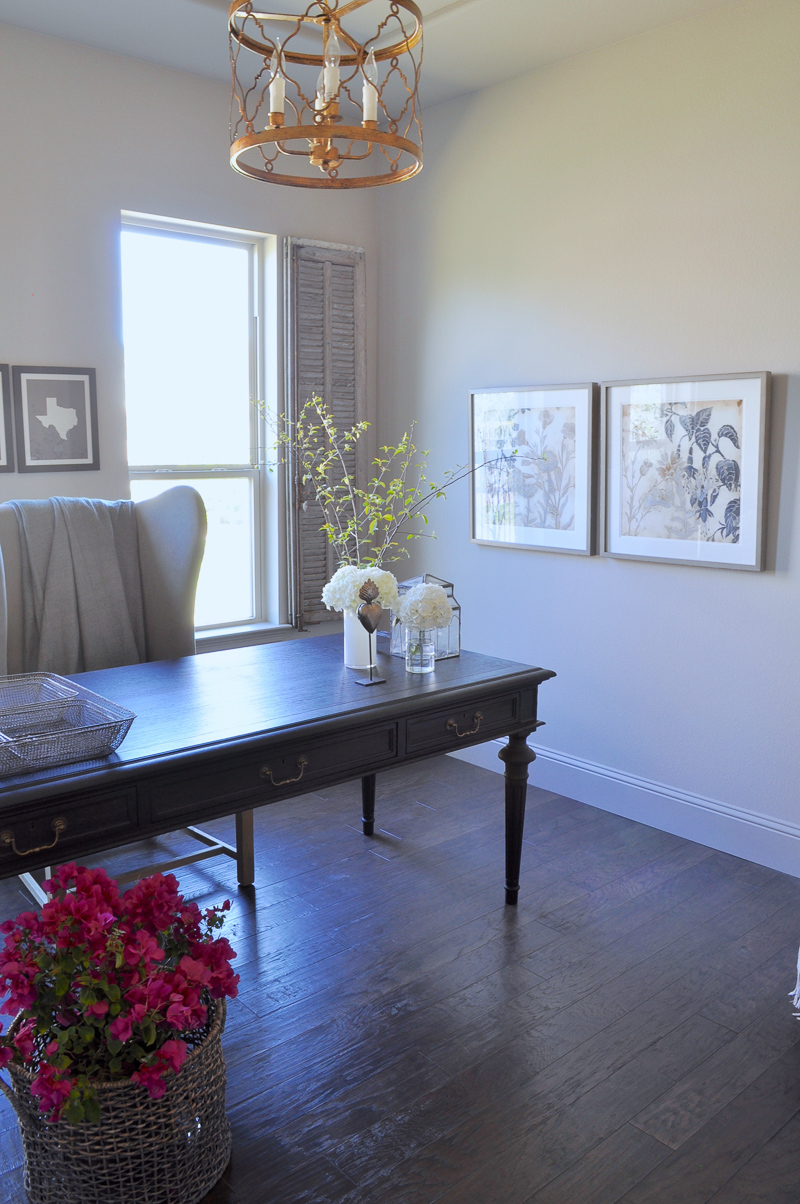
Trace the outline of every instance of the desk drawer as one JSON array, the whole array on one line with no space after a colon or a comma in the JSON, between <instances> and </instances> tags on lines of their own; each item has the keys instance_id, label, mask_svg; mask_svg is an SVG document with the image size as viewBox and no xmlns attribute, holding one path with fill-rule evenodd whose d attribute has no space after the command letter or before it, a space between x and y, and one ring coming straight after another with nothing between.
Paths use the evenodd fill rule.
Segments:
<instances>
[{"instance_id":1,"label":"desk drawer","mask_svg":"<svg viewBox=\"0 0 800 1204\"><path fill-rule=\"evenodd\" d=\"M29 806L0 819L0 866L1 870L21 873L42 864L57 865L73 859L80 860L87 852L112 847L137 838L137 806L135 789L105 797L87 797L81 801L61 804L56 800L40 806Z\"/></svg>"},{"instance_id":2,"label":"desk drawer","mask_svg":"<svg viewBox=\"0 0 800 1204\"><path fill-rule=\"evenodd\" d=\"M359 775L385 764L397 755L397 725L393 723L382 727L320 739L295 740L284 746L273 744L260 751L224 763L210 764L205 772L196 771L158 780L148 788L150 822L159 824L165 820L191 822L211 813L224 814L228 811L262 805L278 798L304 793L323 781L347 780L348 772Z\"/></svg>"},{"instance_id":3,"label":"desk drawer","mask_svg":"<svg viewBox=\"0 0 800 1204\"><path fill-rule=\"evenodd\" d=\"M446 751L451 747L457 747L472 738L473 742L499 734L505 734L518 723L519 695L515 693L474 704L438 711L407 722L406 733L406 748L409 753L436 748Z\"/></svg>"}]
</instances>

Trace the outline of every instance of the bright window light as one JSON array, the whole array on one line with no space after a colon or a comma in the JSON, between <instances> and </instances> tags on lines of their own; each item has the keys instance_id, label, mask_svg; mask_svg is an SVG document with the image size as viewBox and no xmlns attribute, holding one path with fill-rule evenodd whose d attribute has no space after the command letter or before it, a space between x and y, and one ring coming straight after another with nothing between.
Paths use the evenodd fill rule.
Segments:
<instances>
[{"instance_id":1,"label":"bright window light","mask_svg":"<svg viewBox=\"0 0 800 1204\"><path fill-rule=\"evenodd\" d=\"M253 540L252 482L246 478L231 478L215 479L184 477L165 486L164 482L138 478L131 481L131 498L136 502L149 499L175 484L190 485L200 493L205 505L208 521L208 532L196 597L195 622L197 627L216 626L253 618L253 579L251 551Z\"/></svg>"},{"instance_id":2,"label":"bright window light","mask_svg":"<svg viewBox=\"0 0 800 1204\"><path fill-rule=\"evenodd\" d=\"M129 464L134 465L167 464L178 465L249 464L251 452L249 403L250 393L250 318L249 249L237 243L210 243L198 238L172 236L159 232L125 229L122 234L123 322Z\"/></svg>"},{"instance_id":3,"label":"bright window light","mask_svg":"<svg viewBox=\"0 0 800 1204\"><path fill-rule=\"evenodd\" d=\"M125 225L121 235L123 325L128 446L132 499L140 502L178 484L192 485L202 495L208 518L208 534L196 599L195 622L198 628L250 622L263 617L257 553L264 526L259 500L263 496L254 444L258 427L250 397L257 395L255 336L259 238L232 233L230 239L182 230L177 222L175 229Z\"/></svg>"}]
</instances>

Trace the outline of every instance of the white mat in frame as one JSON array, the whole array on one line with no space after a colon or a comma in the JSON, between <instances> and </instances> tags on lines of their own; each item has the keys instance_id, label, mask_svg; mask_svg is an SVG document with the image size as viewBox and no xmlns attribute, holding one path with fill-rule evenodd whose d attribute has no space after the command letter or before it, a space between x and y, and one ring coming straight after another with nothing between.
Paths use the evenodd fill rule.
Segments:
<instances>
[{"instance_id":1,"label":"white mat in frame","mask_svg":"<svg viewBox=\"0 0 800 1204\"><path fill-rule=\"evenodd\" d=\"M760 571L763 567L770 387L770 373L761 372L656 380L609 382L602 385L601 426L600 553L615 557Z\"/></svg>"},{"instance_id":2,"label":"white mat in frame","mask_svg":"<svg viewBox=\"0 0 800 1204\"><path fill-rule=\"evenodd\" d=\"M598 388L593 382L573 385L513 386L472 390L470 397L471 499L471 542L520 549L545 550L591 555L594 550L594 474Z\"/></svg>"}]
</instances>

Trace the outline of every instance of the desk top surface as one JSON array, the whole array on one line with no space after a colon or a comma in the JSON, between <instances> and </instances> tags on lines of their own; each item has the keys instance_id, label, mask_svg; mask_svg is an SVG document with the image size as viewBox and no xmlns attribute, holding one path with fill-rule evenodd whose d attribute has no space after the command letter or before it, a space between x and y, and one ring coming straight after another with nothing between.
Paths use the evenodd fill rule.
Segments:
<instances>
[{"instance_id":1,"label":"desk top surface","mask_svg":"<svg viewBox=\"0 0 800 1204\"><path fill-rule=\"evenodd\" d=\"M338 729L410 712L423 703L448 705L495 689L532 687L556 674L551 671L469 652L437 663L432 675L406 674L403 660L379 653L379 675L386 678L385 684L365 688L355 682L363 673L343 667L342 636L323 636L198 655L173 661L151 662L74 675L75 683L132 710L137 716L118 753L99 761L78 763L22 776L0 779L0 802L11 793L40 793L76 777L91 778L91 784L151 761L176 760L194 750L241 744L298 729Z\"/></svg>"}]
</instances>

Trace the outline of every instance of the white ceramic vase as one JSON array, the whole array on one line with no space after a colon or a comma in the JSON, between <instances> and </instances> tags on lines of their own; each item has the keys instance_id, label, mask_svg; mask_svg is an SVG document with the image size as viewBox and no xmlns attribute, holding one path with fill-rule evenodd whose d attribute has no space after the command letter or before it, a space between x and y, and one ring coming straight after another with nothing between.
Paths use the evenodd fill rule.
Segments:
<instances>
[{"instance_id":1,"label":"white ceramic vase","mask_svg":"<svg viewBox=\"0 0 800 1204\"><path fill-rule=\"evenodd\" d=\"M343 613L344 619L344 662L346 667L361 670L370 670L370 636L359 620L355 610L345 609ZM372 636L372 666L378 665L375 657L376 635Z\"/></svg>"}]
</instances>

